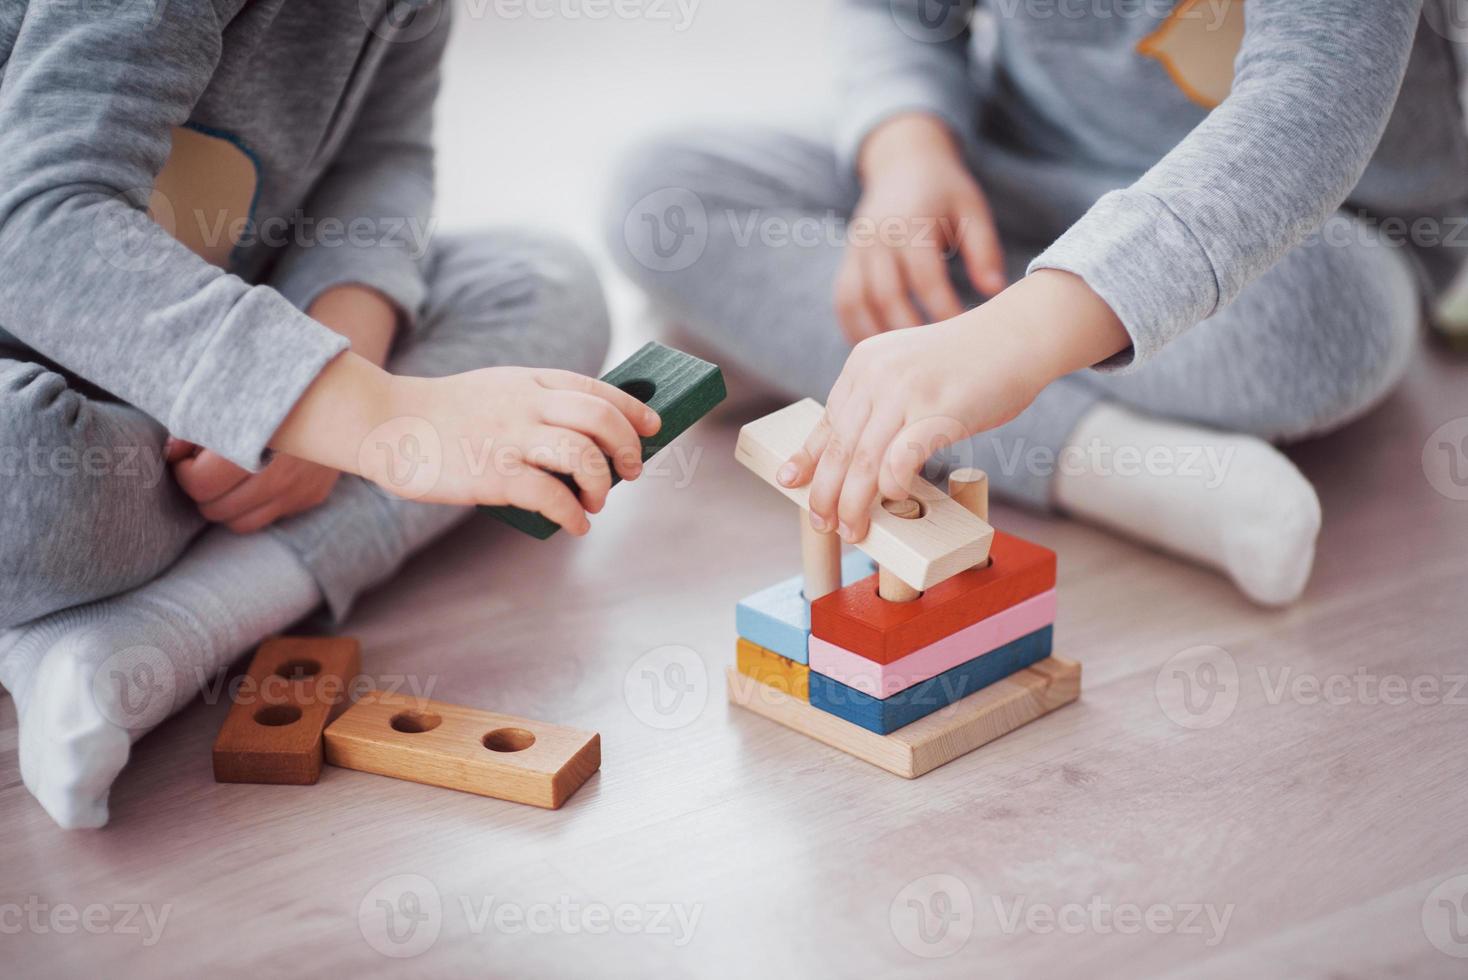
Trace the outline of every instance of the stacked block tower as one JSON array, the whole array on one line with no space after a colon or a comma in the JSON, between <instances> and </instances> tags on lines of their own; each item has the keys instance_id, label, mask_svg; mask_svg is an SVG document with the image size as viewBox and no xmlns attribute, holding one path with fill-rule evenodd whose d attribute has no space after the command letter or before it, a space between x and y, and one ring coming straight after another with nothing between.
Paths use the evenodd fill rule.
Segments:
<instances>
[{"instance_id":1,"label":"stacked block tower","mask_svg":"<svg viewBox=\"0 0 1468 980\"><path fill-rule=\"evenodd\" d=\"M728 674L730 701L902 776L912 779L1079 697L1080 665L1052 656L1057 557L1045 548L993 529L987 522L987 480L980 470L955 471L948 494L920 479L908 501L884 501L874 512L868 537L843 559L839 537L814 531L808 520L808 488L786 489L774 479L778 467L802 446L824 410L809 398L744 426L736 448L736 458L798 505L803 573L748 597L738 604L736 668Z\"/></svg>"}]
</instances>

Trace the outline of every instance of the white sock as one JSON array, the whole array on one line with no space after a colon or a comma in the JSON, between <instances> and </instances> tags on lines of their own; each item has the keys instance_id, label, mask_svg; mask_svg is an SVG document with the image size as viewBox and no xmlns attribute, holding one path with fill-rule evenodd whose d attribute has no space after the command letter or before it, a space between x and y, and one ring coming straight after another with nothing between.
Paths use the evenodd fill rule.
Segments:
<instances>
[{"instance_id":1,"label":"white sock","mask_svg":"<svg viewBox=\"0 0 1468 980\"><path fill-rule=\"evenodd\" d=\"M1256 437L1221 432L1145 416L1108 403L1100 403L1082 419L1065 450L1055 484L1056 501L1067 511L1228 574L1248 597L1264 605L1283 605L1300 597L1310 574L1321 517L1320 503L1312 486L1283 453Z\"/></svg>"},{"instance_id":2,"label":"white sock","mask_svg":"<svg viewBox=\"0 0 1468 980\"><path fill-rule=\"evenodd\" d=\"M107 799L111 784L127 760L131 743L191 700L204 684L242 652L309 613L322 599L316 583L294 552L269 534L236 535L221 527L207 531L174 566L157 579L129 593L56 613L0 634L0 681L14 696L18 715L20 767L24 784L62 828L95 828L108 822Z\"/></svg>"}]
</instances>

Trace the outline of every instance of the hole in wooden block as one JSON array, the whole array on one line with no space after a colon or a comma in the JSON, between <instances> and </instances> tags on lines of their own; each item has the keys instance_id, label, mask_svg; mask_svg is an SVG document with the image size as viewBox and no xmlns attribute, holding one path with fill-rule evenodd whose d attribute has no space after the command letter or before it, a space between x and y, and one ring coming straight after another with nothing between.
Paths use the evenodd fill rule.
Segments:
<instances>
[{"instance_id":1,"label":"hole in wooden block","mask_svg":"<svg viewBox=\"0 0 1468 980\"><path fill-rule=\"evenodd\" d=\"M397 713L390 719L390 725L395 731L411 734L425 733L438 727L443 719L437 714L409 710Z\"/></svg>"},{"instance_id":2,"label":"hole in wooden block","mask_svg":"<svg viewBox=\"0 0 1468 980\"><path fill-rule=\"evenodd\" d=\"M292 724L302 718L302 711L298 706L286 704L264 706L256 711L253 717L256 723L270 727L280 727Z\"/></svg>"},{"instance_id":3,"label":"hole in wooden block","mask_svg":"<svg viewBox=\"0 0 1468 980\"><path fill-rule=\"evenodd\" d=\"M635 379L621 383L618 387L625 392L643 403L648 403L654 395L657 389L656 383L647 379Z\"/></svg>"},{"instance_id":4,"label":"hole in wooden block","mask_svg":"<svg viewBox=\"0 0 1468 980\"><path fill-rule=\"evenodd\" d=\"M500 728L492 731L485 735L482 741L485 747L492 751L506 753L522 751L532 746L535 742L535 735L527 730L520 728Z\"/></svg>"},{"instance_id":5,"label":"hole in wooden block","mask_svg":"<svg viewBox=\"0 0 1468 980\"><path fill-rule=\"evenodd\" d=\"M911 520L921 519L926 513L926 509L922 502L914 498L899 501L887 499L882 500L882 508L894 516L904 519Z\"/></svg>"},{"instance_id":6,"label":"hole in wooden block","mask_svg":"<svg viewBox=\"0 0 1468 980\"><path fill-rule=\"evenodd\" d=\"M291 680L302 680L317 675L320 671L322 666L320 662L312 659L299 658L286 661L275 670L276 675Z\"/></svg>"}]
</instances>

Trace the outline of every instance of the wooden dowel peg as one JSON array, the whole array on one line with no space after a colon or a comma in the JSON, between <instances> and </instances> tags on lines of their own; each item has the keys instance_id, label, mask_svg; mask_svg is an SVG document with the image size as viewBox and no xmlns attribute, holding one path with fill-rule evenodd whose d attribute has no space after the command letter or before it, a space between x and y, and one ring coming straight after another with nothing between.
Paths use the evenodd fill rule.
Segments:
<instances>
[{"instance_id":1,"label":"wooden dowel peg","mask_svg":"<svg viewBox=\"0 0 1468 980\"><path fill-rule=\"evenodd\" d=\"M913 588L883 566L878 567L878 595L883 599L894 602L909 602L918 598L922 593ZM886 500L882 502L883 509L894 516L906 520L915 520L922 516L922 508L916 500L910 498L902 501Z\"/></svg>"},{"instance_id":2,"label":"wooden dowel peg","mask_svg":"<svg viewBox=\"0 0 1468 980\"><path fill-rule=\"evenodd\" d=\"M976 468L961 468L955 470L950 474L948 486L949 494L953 499L974 515L987 522L989 511L988 477L984 471Z\"/></svg>"},{"instance_id":3,"label":"wooden dowel peg","mask_svg":"<svg viewBox=\"0 0 1468 980\"><path fill-rule=\"evenodd\" d=\"M841 588L841 543L836 534L829 532L820 532L811 526L808 513L801 509L797 514L801 532L801 552L803 576L803 595L809 603Z\"/></svg>"}]
</instances>

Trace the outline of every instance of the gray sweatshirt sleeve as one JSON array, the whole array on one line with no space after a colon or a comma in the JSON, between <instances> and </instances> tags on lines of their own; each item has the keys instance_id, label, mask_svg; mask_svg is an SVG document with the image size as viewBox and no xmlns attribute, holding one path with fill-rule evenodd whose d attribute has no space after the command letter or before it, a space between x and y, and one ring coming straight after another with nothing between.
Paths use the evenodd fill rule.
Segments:
<instances>
[{"instance_id":1,"label":"gray sweatshirt sleeve","mask_svg":"<svg viewBox=\"0 0 1468 980\"><path fill-rule=\"evenodd\" d=\"M1100 366L1111 371L1140 366L1170 341L1232 302L1244 287L1317 229L1342 205L1365 171L1387 125L1409 61L1423 0L1248 0L1246 30L1230 96L1133 186L1108 194L1032 264L1030 270L1054 268L1079 275L1117 312L1132 340L1133 348Z\"/></svg>"},{"instance_id":2,"label":"gray sweatshirt sleeve","mask_svg":"<svg viewBox=\"0 0 1468 980\"><path fill-rule=\"evenodd\" d=\"M206 446L241 466L259 468L269 438L323 367L346 347L346 340L304 315L274 289L251 286L200 259L145 216L143 207L171 148L171 130L185 122L221 55L221 25L209 0L170 0L165 16L152 23L153 4L37 3L28 4L4 66L0 101L0 324L34 349L155 417L177 437Z\"/></svg>"},{"instance_id":3,"label":"gray sweatshirt sleeve","mask_svg":"<svg viewBox=\"0 0 1468 980\"><path fill-rule=\"evenodd\" d=\"M972 3L933 3L929 0L840 0L834 15L838 97L836 151L845 164L853 169L862 143L875 127L896 114L918 111L939 117L959 136L973 130L978 97L968 71L969 24Z\"/></svg>"},{"instance_id":4,"label":"gray sweatshirt sleeve","mask_svg":"<svg viewBox=\"0 0 1468 980\"><path fill-rule=\"evenodd\" d=\"M429 245L434 197L433 108L440 85L440 65L449 33L450 6L446 1L432 31L421 37L405 36L389 40L362 107L334 161L312 192L305 211L317 221L329 218L345 223L349 232L340 242L293 243L275 268L272 284L303 311L327 288L350 283L368 286L386 295L411 322L424 300L425 288L418 262Z\"/></svg>"}]
</instances>

